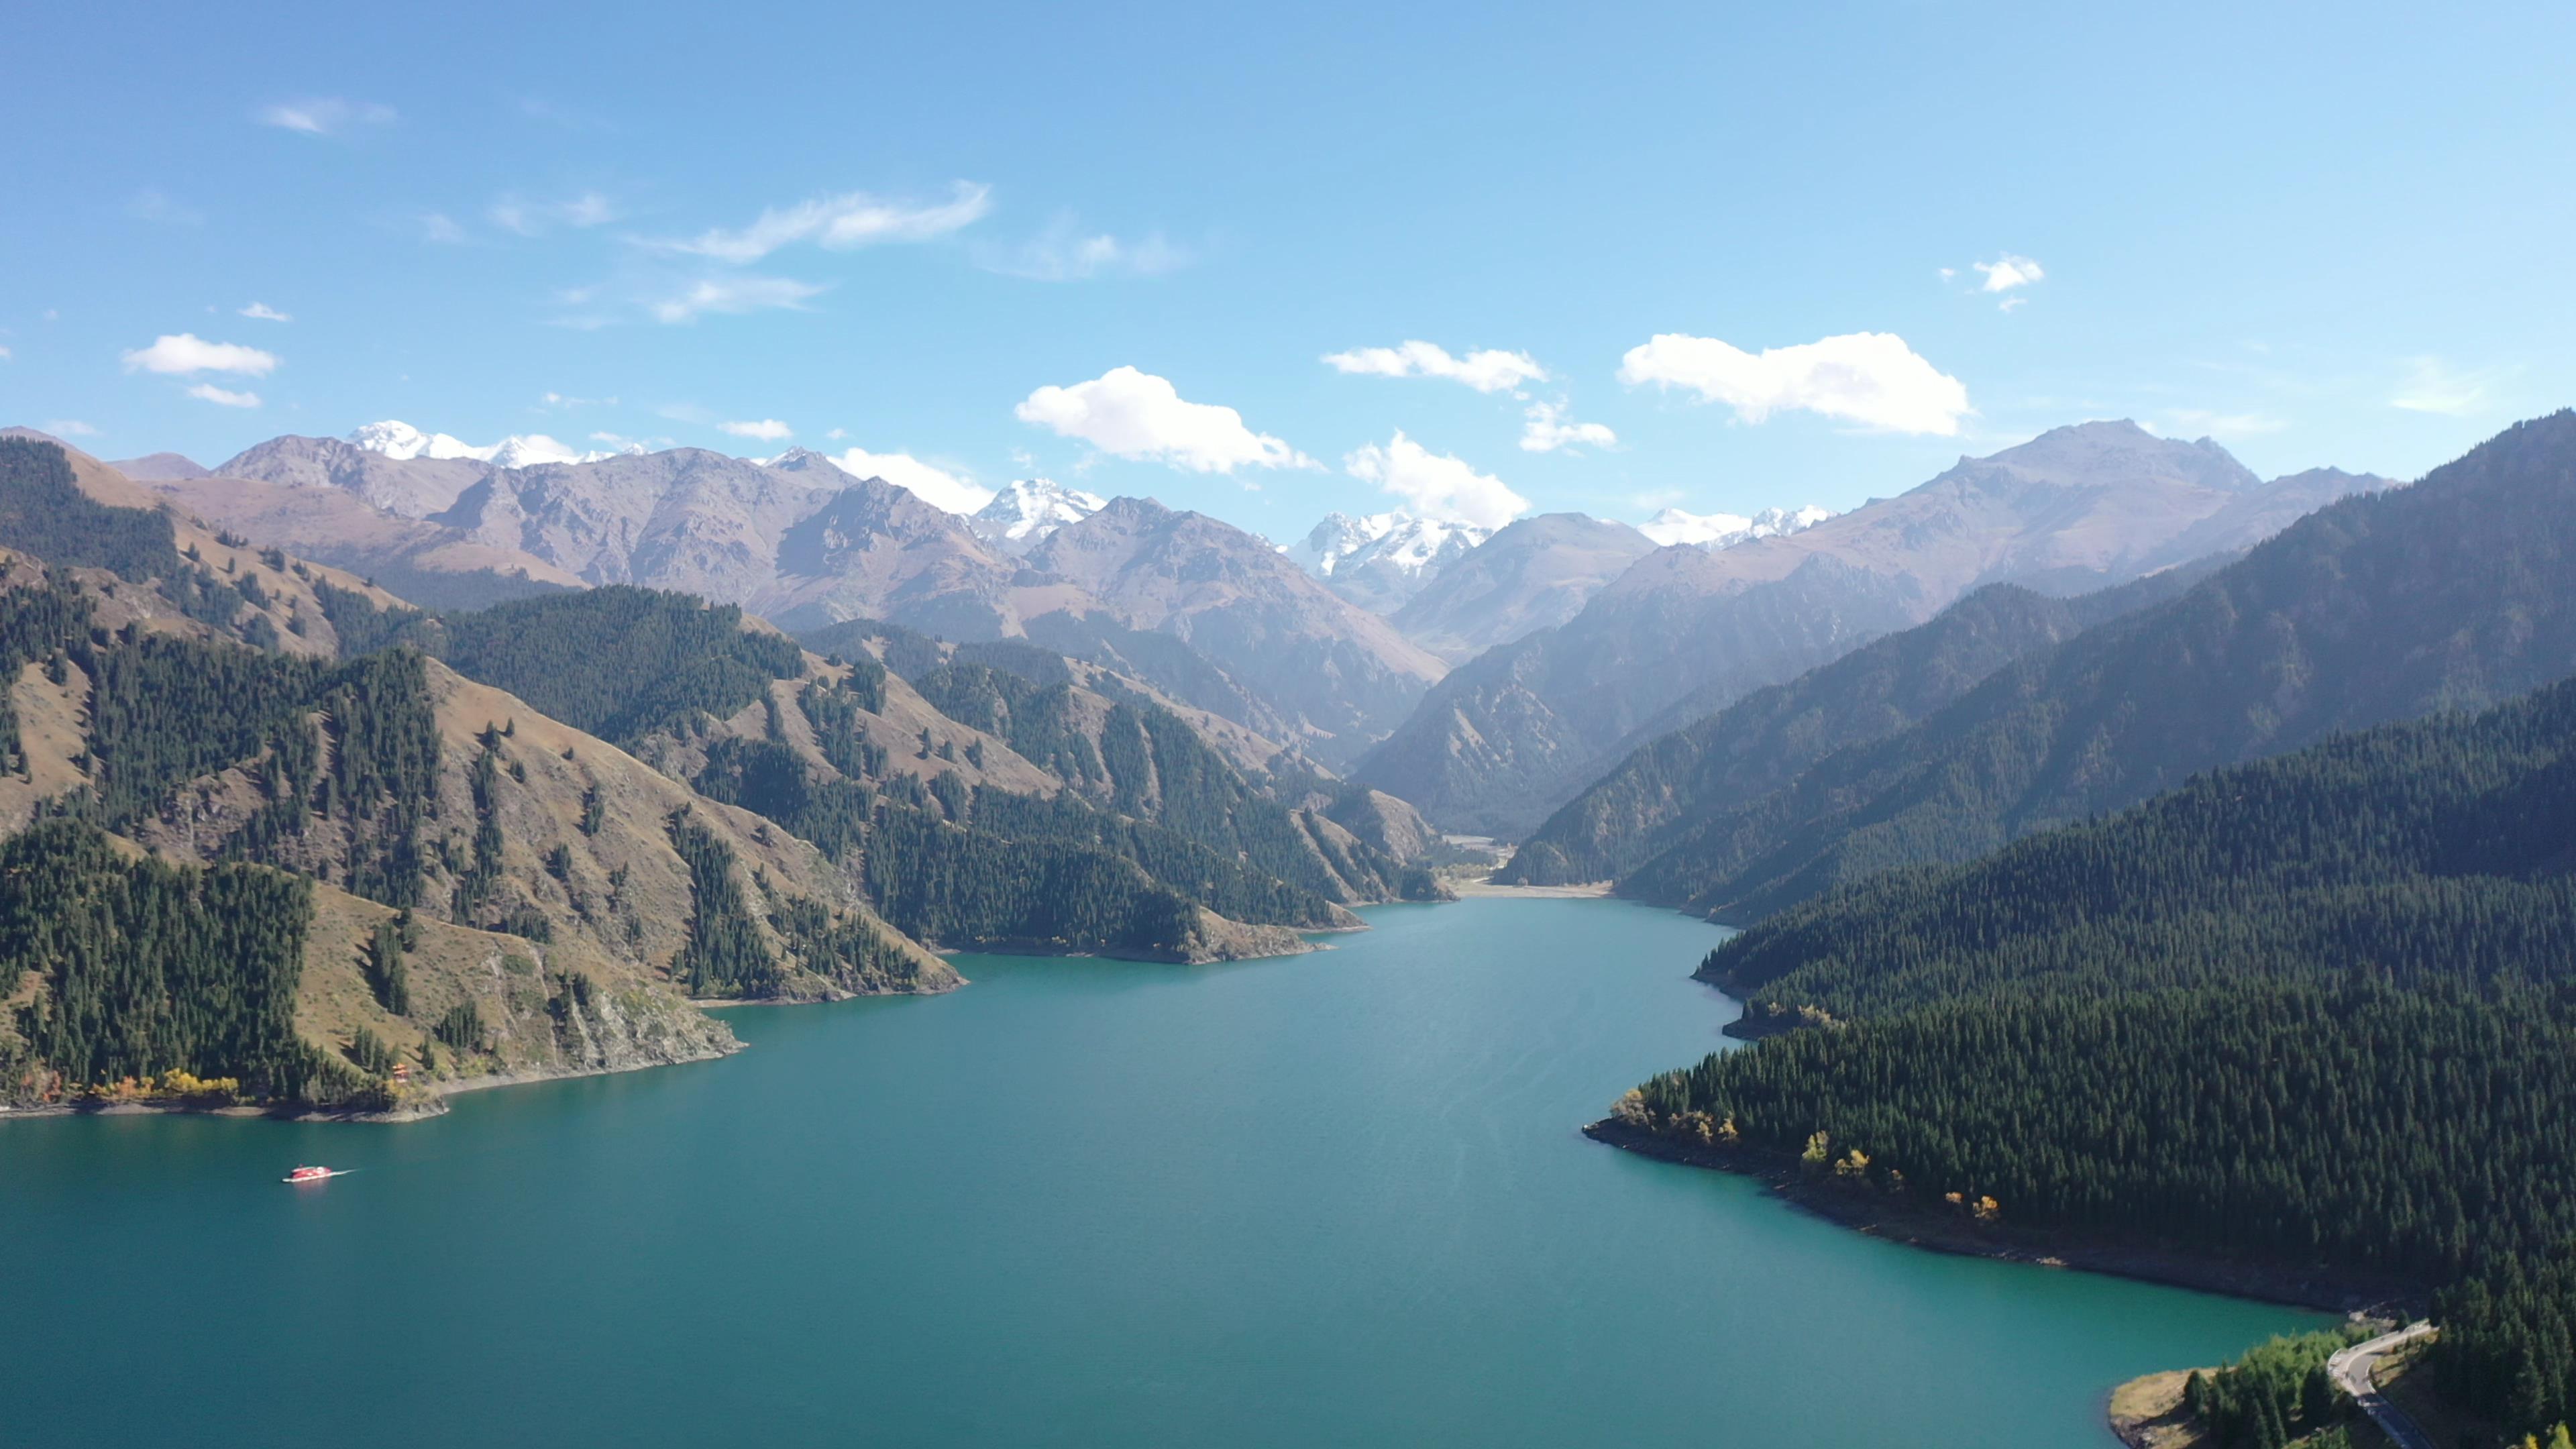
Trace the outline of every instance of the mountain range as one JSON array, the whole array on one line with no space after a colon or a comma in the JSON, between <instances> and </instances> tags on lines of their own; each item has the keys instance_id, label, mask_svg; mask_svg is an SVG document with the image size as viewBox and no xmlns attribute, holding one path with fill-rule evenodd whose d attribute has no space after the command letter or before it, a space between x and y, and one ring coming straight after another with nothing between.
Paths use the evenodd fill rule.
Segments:
<instances>
[{"instance_id":1,"label":"mountain range","mask_svg":"<svg viewBox=\"0 0 2576 1449\"><path fill-rule=\"evenodd\" d=\"M2213 442L2165 440L2124 421L2063 427L1985 459L1969 459L1914 489L1784 535L1753 539L1714 551L1680 544L1649 552L1594 595L1572 619L1479 655L1444 678L1411 717L1359 764L1356 778L1413 802L1444 828L1522 835L1640 743L1931 616L1974 587L2008 581L2052 595L2086 591L2254 542L2298 513L2385 481L2321 469L2264 483Z\"/></svg>"}]
</instances>

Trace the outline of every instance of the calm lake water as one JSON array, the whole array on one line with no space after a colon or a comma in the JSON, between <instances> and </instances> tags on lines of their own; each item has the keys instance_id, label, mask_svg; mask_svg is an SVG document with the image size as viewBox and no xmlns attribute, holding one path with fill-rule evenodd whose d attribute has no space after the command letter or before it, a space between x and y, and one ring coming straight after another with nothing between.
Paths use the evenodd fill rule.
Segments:
<instances>
[{"instance_id":1,"label":"calm lake water","mask_svg":"<svg viewBox=\"0 0 2576 1449\"><path fill-rule=\"evenodd\" d=\"M175 1117L56 1119L0 1124L0 1443L36 1445L842 1445L2100 1446L2106 1388L2143 1370L2212 1361L2313 1316L2106 1278L1945 1257L1876 1242L1795 1212L1743 1180L1620 1154L1576 1134L1629 1084L1715 1048L1734 1004L1686 977L1720 932L1680 915L1609 901L1481 900L1368 912L1375 929L1316 956L1206 968L975 956L959 962L975 985L946 997L733 1013L752 1050L720 1063L474 1094L440 1120L394 1128ZM316 1188L281 1185L283 1170L313 1160L360 1171Z\"/></svg>"}]
</instances>

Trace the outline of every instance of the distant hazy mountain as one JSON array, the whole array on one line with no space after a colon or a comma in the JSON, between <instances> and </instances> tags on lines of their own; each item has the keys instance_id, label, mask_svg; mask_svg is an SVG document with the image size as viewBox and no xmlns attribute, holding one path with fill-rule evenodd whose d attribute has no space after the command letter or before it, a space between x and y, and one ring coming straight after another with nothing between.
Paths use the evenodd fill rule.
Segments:
<instances>
[{"instance_id":1,"label":"distant hazy mountain","mask_svg":"<svg viewBox=\"0 0 2576 1449\"><path fill-rule=\"evenodd\" d=\"M2009 665L1950 705L1894 735L1827 754L1788 787L1694 819L1686 834L1627 879L1624 889L1745 919L1893 865L1966 859L2028 832L2131 804L2208 769L2298 748L2329 734L2446 709L2476 707L2576 673L2576 415L2564 412L2513 428L2411 486L2343 500L2308 516L2171 602L2101 626Z\"/></svg>"},{"instance_id":2,"label":"distant hazy mountain","mask_svg":"<svg viewBox=\"0 0 2576 1449\"><path fill-rule=\"evenodd\" d=\"M1075 586L1125 625L1180 637L1311 731L1303 741L1328 763L1345 762L1402 718L1445 667L1379 618L1335 595L1262 539L1202 514L1172 510L1152 501L1121 497L1090 517L1057 530L1029 556L1029 565Z\"/></svg>"},{"instance_id":3,"label":"distant hazy mountain","mask_svg":"<svg viewBox=\"0 0 2576 1449\"><path fill-rule=\"evenodd\" d=\"M1920 487L1789 534L1749 540L1717 551L1671 546L1641 558L1565 625L1490 651L1454 672L1359 770L1361 780L1412 801L1443 827L1516 835L1528 830L1632 747L1678 724L1675 706L1711 713L1751 690L1792 678L1880 635L1923 621L1975 586L2012 581L2052 595L2091 591L2175 562L2178 548L2218 551L2252 544L2279 513L2335 487L2374 488L2380 480L2316 473L2264 484L2215 443L2161 439L2125 421L2064 427L1985 459L1968 459Z\"/></svg>"},{"instance_id":4,"label":"distant hazy mountain","mask_svg":"<svg viewBox=\"0 0 2576 1449\"><path fill-rule=\"evenodd\" d=\"M1519 518L1440 570L1392 618L1398 629L1431 652L1453 664L1573 618L1597 592L1655 546L1641 532L1623 523L1594 519L1576 512Z\"/></svg>"},{"instance_id":5,"label":"distant hazy mountain","mask_svg":"<svg viewBox=\"0 0 2576 1449\"><path fill-rule=\"evenodd\" d=\"M180 454L168 452L158 452L143 457L112 462L108 466L137 481L182 481L209 476L209 470Z\"/></svg>"},{"instance_id":6,"label":"distant hazy mountain","mask_svg":"<svg viewBox=\"0 0 2576 1449\"><path fill-rule=\"evenodd\" d=\"M1794 509L1766 508L1749 517L1724 513L1694 514L1670 506L1658 512L1637 530L1659 545L1690 544L1713 550L1754 539L1798 532L1835 516L1833 511L1813 504Z\"/></svg>"},{"instance_id":7,"label":"distant hazy mountain","mask_svg":"<svg viewBox=\"0 0 2576 1449\"><path fill-rule=\"evenodd\" d=\"M1925 624L1881 638L1794 680L1750 693L1725 709L1648 742L1548 819L1496 876L1506 883L1557 885L1616 879L1663 852L1699 823L1785 786L1819 759L1839 749L1892 735L1951 703L2008 663L2073 637L2093 625L2170 600L2229 559L2222 556L2072 599L2052 598L2012 584L1993 584L1968 595Z\"/></svg>"},{"instance_id":8,"label":"distant hazy mountain","mask_svg":"<svg viewBox=\"0 0 2576 1449\"><path fill-rule=\"evenodd\" d=\"M1107 501L1097 495L1043 479L1014 480L968 520L968 526L980 539L1014 556L1025 554L1058 528L1098 512Z\"/></svg>"},{"instance_id":9,"label":"distant hazy mountain","mask_svg":"<svg viewBox=\"0 0 2576 1449\"><path fill-rule=\"evenodd\" d=\"M1468 524L1421 519L1399 511L1356 517L1334 511L1285 552L1286 556L1344 598L1376 613L1390 613L1403 605L1449 565L1485 541L1491 532Z\"/></svg>"}]
</instances>

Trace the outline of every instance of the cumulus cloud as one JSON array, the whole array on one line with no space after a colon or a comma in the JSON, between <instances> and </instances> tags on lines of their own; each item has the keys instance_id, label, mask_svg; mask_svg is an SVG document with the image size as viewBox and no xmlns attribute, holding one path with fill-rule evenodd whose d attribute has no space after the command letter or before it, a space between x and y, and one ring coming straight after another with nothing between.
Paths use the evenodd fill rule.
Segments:
<instances>
[{"instance_id":1,"label":"cumulus cloud","mask_svg":"<svg viewBox=\"0 0 2576 1449\"><path fill-rule=\"evenodd\" d=\"M602 225L616 219L616 210L608 198L597 192L585 192L578 196L558 202L532 201L508 194L487 208L487 216L495 226L522 236L537 237L558 226L580 229Z\"/></svg>"},{"instance_id":2,"label":"cumulus cloud","mask_svg":"<svg viewBox=\"0 0 2576 1449\"><path fill-rule=\"evenodd\" d=\"M887 200L861 191L813 199L791 207L767 209L749 226L738 230L712 229L692 238L650 243L663 250L705 256L737 264L753 262L786 245L809 241L828 249L846 250L877 243L925 241L948 235L985 215L990 209L990 186L959 180L946 201Z\"/></svg>"},{"instance_id":3,"label":"cumulus cloud","mask_svg":"<svg viewBox=\"0 0 2576 1449\"><path fill-rule=\"evenodd\" d=\"M1572 421L1564 417L1564 404L1543 402L1532 402L1525 413L1525 426L1518 445L1526 452L1551 452L1576 445L1615 446L1617 439L1614 431L1604 424Z\"/></svg>"},{"instance_id":4,"label":"cumulus cloud","mask_svg":"<svg viewBox=\"0 0 2576 1449\"><path fill-rule=\"evenodd\" d=\"M1461 522L1488 529L1501 528L1531 505L1496 477L1480 473L1458 457L1432 453L1398 430L1388 445L1367 444L1344 458L1347 473L1405 500L1414 514L1435 520Z\"/></svg>"},{"instance_id":5,"label":"cumulus cloud","mask_svg":"<svg viewBox=\"0 0 2576 1449\"><path fill-rule=\"evenodd\" d=\"M200 383L187 388L186 395L223 406L235 408L256 408L261 406L261 400L255 392L229 390L210 383Z\"/></svg>"},{"instance_id":6,"label":"cumulus cloud","mask_svg":"<svg viewBox=\"0 0 2576 1449\"><path fill-rule=\"evenodd\" d=\"M1190 471L1231 473L1238 467L1312 467L1313 462L1281 439L1251 431L1233 407L1184 401L1169 380L1122 365L1093 380L1067 387L1045 386L1036 390L1014 410L1017 417L1120 458L1160 461Z\"/></svg>"},{"instance_id":7,"label":"cumulus cloud","mask_svg":"<svg viewBox=\"0 0 2576 1449\"><path fill-rule=\"evenodd\" d=\"M1082 280L1104 275L1153 276L1174 270L1191 262L1191 254L1154 232L1139 240L1123 240L1108 233L1086 234L1072 215L1060 215L1041 233L1016 247L989 247L978 250L976 262L987 270L1031 280L1050 281Z\"/></svg>"},{"instance_id":8,"label":"cumulus cloud","mask_svg":"<svg viewBox=\"0 0 2576 1449\"><path fill-rule=\"evenodd\" d=\"M1980 262L1971 264L1984 278L1980 290L1990 293L2000 293L2036 283L2044 279L2045 273L2041 265L2033 259L2006 253L1993 262Z\"/></svg>"},{"instance_id":9,"label":"cumulus cloud","mask_svg":"<svg viewBox=\"0 0 2576 1449\"><path fill-rule=\"evenodd\" d=\"M1323 356L1322 361L1344 373L1393 377L1429 377L1456 381L1484 393L1510 390L1527 383L1547 380L1547 374L1528 354L1498 350L1477 350L1458 358L1436 344L1411 339L1395 347L1367 347Z\"/></svg>"},{"instance_id":10,"label":"cumulus cloud","mask_svg":"<svg viewBox=\"0 0 2576 1449\"><path fill-rule=\"evenodd\" d=\"M258 116L260 123L316 136L337 134L354 126L391 124L397 117L392 107L375 103L355 103L339 98L318 98L309 100L272 105L263 109Z\"/></svg>"},{"instance_id":11,"label":"cumulus cloud","mask_svg":"<svg viewBox=\"0 0 2576 1449\"><path fill-rule=\"evenodd\" d=\"M977 484L962 473L948 471L901 452L877 454L855 446L831 457L832 463L856 477L881 479L911 492L936 507L955 514L972 514L994 499L994 491Z\"/></svg>"},{"instance_id":12,"label":"cumulus cloud","mask_svg":"<svg viewBox=\"0 0 2576 1449\"><path fill-rule=\"evenodd\" d=\"M727 421L719 424L720 430L735 437L764 441L778 441L793 437L793 430L788 424L776 419L762 419L754 421Z\"/></svg>"},{"instance_id":13,"label":"cumulus cloud","mask_svg":"<svg viewBox=\"0 0 2576 1449\"><path fill-rule=\"evenodd\" d=\"M1619 376L1623 382L1689 390L1707 400L1728 403L1741 421L1759 424L1780 410L1803 410L1877 429L1920 434L1955 435L1961 418L1971 411L1964 384L1934 368L1893 333L1858 333L1828 337L1812 343L1748 353L1718 339L1663 333L1624 354Z\"/></svg>"},{"instance_id":14,"label":"cumulus cloud","mask_svg":"<svg viewBox=\"0 0 2576 1449\"><path fill-rule=\"evenodd\" d=\"M2410 360L2408 377L2388 402L2397 409L2459 417L2488 411L2492 407L2491 389L2509 374L2509 369L2491 369L2476 371L2457 371L2437 357L2425 356Z\"/></svg>"},{"instance_id":15,"label":"cumulus cloud","mask_svg":"<svg viewBox=\"0 0 2576 1449\"><path fill-rule=\"evenodd\" d=\"M287 323L292 321L291 315L261 302L254 301L238 310L238 315L247 318Z\"/></svg>"},{"instance_id":16,"label":"cumulus cloud","mask_svg":"<svg viewBox=\"0 0 2576 1449\"><path fill-rule=\"evenodd\" d=\"M828 289L823 285L776 277L742 276L701 279L675 294L649 304L652 314L663 323L687 323L707 313L738 314L771 308L802 310L804 302Z\"/></svg>"},{"instance_id":17,"label":"cumulus cloud","mask_svg":"<svg viewBox=\"0 0 2576 1449\"><path fill-rule=\"evenodd\" d=\"M188 333L160 336L150 346L126 351L121 355L126 370L178 375L209 371L264 377L278 365L278 358L267 352L241 345L206 341Z\"/></svg>"}]
</instances>

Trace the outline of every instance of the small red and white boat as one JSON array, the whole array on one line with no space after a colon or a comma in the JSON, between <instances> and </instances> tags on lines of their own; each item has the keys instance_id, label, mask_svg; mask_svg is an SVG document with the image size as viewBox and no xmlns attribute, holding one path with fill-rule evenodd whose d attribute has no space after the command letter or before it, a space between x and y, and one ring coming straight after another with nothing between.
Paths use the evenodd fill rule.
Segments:
<instances>
[{"instance_id":1,"label":"small red and white boat","mask_svg":"<svg viewBox=\"0 0 2576 1449\"><path fill-rule=\"evenodd\" d=\"M338 1175L346 1175L346 1170L339 1170L321 1166L297 1166L283 1181L291 1184L323 1181Z\"/></svg>"}]
</instances>

